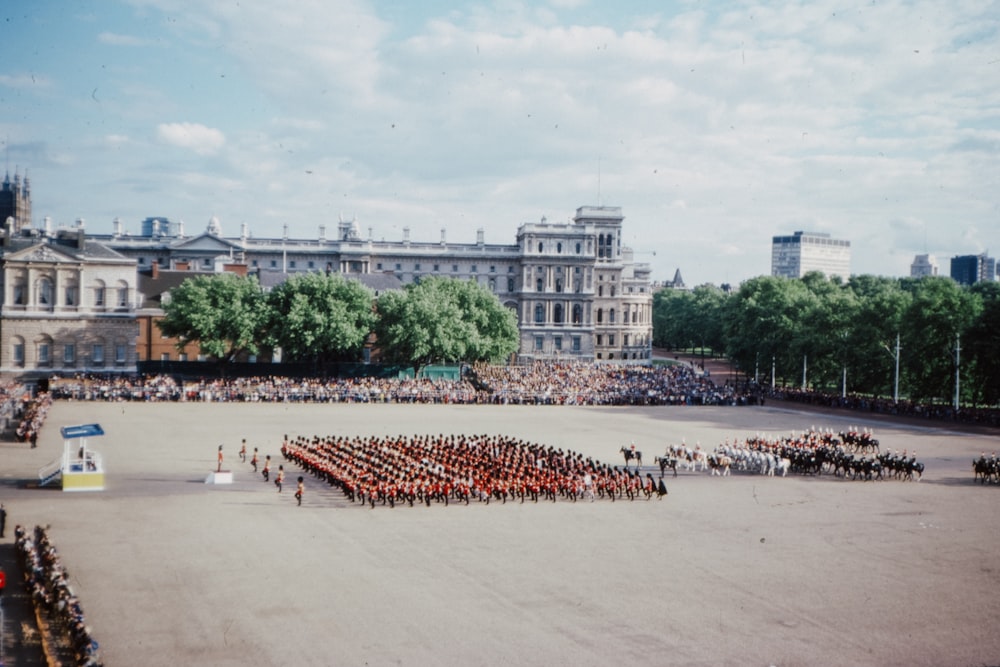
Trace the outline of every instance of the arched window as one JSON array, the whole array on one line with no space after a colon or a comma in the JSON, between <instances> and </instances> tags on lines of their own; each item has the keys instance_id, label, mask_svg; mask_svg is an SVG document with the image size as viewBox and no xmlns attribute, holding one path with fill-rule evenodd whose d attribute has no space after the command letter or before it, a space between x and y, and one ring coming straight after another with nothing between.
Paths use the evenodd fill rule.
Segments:
<instances>
[{"instance_id":1,"label":"arched window","mask_svg":"<svg viewBox=\"0 0 1000 667\"><path fill-rule=\"evenodd\" d=\"M543 278L539 277L536 281L536 290L537 292L541 292L543 291L544 281L543 283Z\"/></svg>"},{"instance_id":2,"label":"arched window","mask_svg":"<svg viewBox=\"0 0 1000 667\"><path fill-rule=\"evenodd\" d=\"M561 254L562 252L562 244L563 243L559 242L557 244L557 254Z\"/></svg>"},{"instance_id":3,"label":"arched window","mask_svg":"<svg viewBox=\"0 0 1000 667\"><path fill-rule=\"evenodd\" d=\"M540 303L535 305L534 318L535 323L543 323L545 318L544 305Z\"/></svg>"},{"instance_id":4,"label":"arched window","mask_svg":"<svg viewBox=\"0 0 1000 667\"><path fill-rule=\"evenodd\" d=\"M129 304L129 291L128 284L124 281L118 281L116 291L116 306L119 308L126 308Z\"/></svg>"},{"instance_id":5,"label":"arched window","mask_svg":"<svg viewBox=\"0 0 1000 667\"><path fill-rule=\"evenodd\" d=\"M598 295L599 297L603 297L603 285L599 285L598 291Z\"/></svg>"},{"instance_id":6,"label":"arched window","mask_svg":"<svg viewBox=\"0 0 1000 667\"><path fill-rule=\"evenodd\" d=\"M581 254L582 248L581 244L578 241L575 246L575 250L576 254Z\"/></svg>"},{"instance_id":7,"label":"arched window","mask_svg":"<svg viewBox=\"0 0 1000 667\"><path fill-rule=\"evenodd\" d=\"M514 290L514 279L512 278L508 278L507 281L507 291L509 292L513 292Z\"/></svg>"},{"instance_id":8,"label":"arched window","mask_svg":"<svg viewBox=\"0 0 1000 667\"><path fill-rule=\"evenodd\" d=\"M564 308L562 304L556 303L553 309L554 322L557 324L562 324L564 320Z\"/></svg>"},{"instance_id":9,"label":"arched window","mask_svg":"<svg viewBox=\"0 0 1000 667\"><path fill-rule=\"evenodd\" d=\"M541 253L543 252L543 244L544 243L540 242L538 244L538 252Z\"/></svg>"},{"instance_id":10,"label":"arched window","mask_svg":"<svg viewBox=\"0 0 1000 667\"><path fill-rule=\"evenodd\" d=\"M41 367L46 366L50 366L52 362L53 347L51 338L47 335L42 335L37 339L35 344L36 350L36 359L37 365Z\"/></svg>"},{"instance_id":11,"label":"arched window","mask_svg":"<svg viewBox=\"0 0 1000 667\"><path fill-rule=\"evenodd\" d=\"M582 306L579 304L574 304L572 308L572 324L577 325L582 323Z\"/></svg>"},{"instance_id":12,"label":"arched window","mask_svg":"<svg viewBox=\"0 0 1000 667\"><path fill-rule=\"evenodd\" d=\"M555 285L555 291L560 294L563 290L562 284L562 280L561 279L557 279Z\"/></svg>"},{"instance_id":13,"label":"arched window","mask_svg":"<svg viewBox=\"0 0 1000 667\"><path fill-rule=\"evenodd\" d=\"M615 297L615 293L616 291L614 286L610 286L610 295L611 297Z\"/></svg>"},{"instance_id":14,"label":"arched window","mask_svg":"<svg viewBox=\"0 0 1000 667\"><path fill-rule=\"evenodd\" d=\"M609 323L615 323L615 310L616 309L613 308L609 309Z\"/></svg>"},{"instance_id":15,"label":"arched window","mask_svg":"<svg viewBox=\"0 0 1000 667\"><path fill-rule=\"evenodd\" d=\"M599 324L603 323L603 310L604 309L600 308L597 311L597 323Z\"/></svg>"}]
</instances>

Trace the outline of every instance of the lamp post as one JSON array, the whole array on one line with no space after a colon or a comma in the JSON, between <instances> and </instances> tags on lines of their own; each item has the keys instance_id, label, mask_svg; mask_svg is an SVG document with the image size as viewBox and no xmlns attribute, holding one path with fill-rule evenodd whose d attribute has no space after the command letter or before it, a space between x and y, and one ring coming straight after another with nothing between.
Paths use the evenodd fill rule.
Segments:
<instances>
[{"instance_id":1,"label":"lamp post","mask_svg":"<svg viewBox=\"0 0 1000 667\"><path fill-rule=\"evenodd\" d=\"M960 364L960 335L956 333L955 360L955 383L954 406L954 410L958 413L960 402Z\"/></svg>"},{"instance_id":2,"label":"lamp post","mask_svg":"<svg viewBox=\"0 0 1000 667\"><path fill-rule=\"evenodd\" d=\"M893 397L894 403L898 403L899 387L899 373L900 349L900 335L897 331L896 343L894 353L889 347L889 346L883 343L882 346L890 355L894 357L895 363L894 394Z\"/></svg>"}]
</instances>

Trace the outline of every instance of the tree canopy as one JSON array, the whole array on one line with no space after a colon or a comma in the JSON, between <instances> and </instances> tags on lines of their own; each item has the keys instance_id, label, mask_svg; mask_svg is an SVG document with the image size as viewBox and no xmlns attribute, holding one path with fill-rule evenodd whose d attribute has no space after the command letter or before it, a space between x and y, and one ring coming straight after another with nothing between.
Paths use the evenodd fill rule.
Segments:
<instances>
[{"instance_id":1,"label":"tree canopy","mask_svg":"<svg viewBox=\"0 0 1000 667\"><path fill-rule=\"evenodd\" d=\"M178 338L182 347L185 342L197 342L202 353L223 361L232 361L239 353L258 354L263 337L267 313L261 288L255 277L243 277L233 274L219 274L210 276L196 276L188 279L172 291L163 305L164 317L157 325L165 335Z\"/></svg>"},{"instance_id":2,"label":"tree canopy","mask_svg":"<svg viewBox=\"0 0 1000 667\"><path fill-rule=\"evenodd\" d=\"M825 390L841 389L846 375L848 391L880 396L893 394L897 335L900 342L900 393L916 400L951 401L954 392L956 367L960 376L961 402L995 405L1000 397L1000 355L995 354L1000 342L1000 285L988 282L965 288L948 278L898 279L862 275L843 282L814 273L797 280L764 276L745 281L735 292L729 294L702 286L689 293L665 290L654 295L654 340L657 345L680 348L708 345L729 357L747 377L760 376L769 381L773 362L777 382L798 385L806 365L808 386Z\"/></svg>"},{"instance_id":3,"label":"tree canopy","mask_svg":"<svg viewBox=\"0 0 1000 667\"><path fill-rule=\"evenodd\" d=\"M358 359L375 322L375 317L372 306L373 292L359 282L345 279L337 274L307 273L293 276L273 289L267 296L268 314L267 328L270 346L281 348L284 359L291 361L337 361Z\"/></svg>"},{"instance_id":4,"label":"tree canopy","mask_svg":"<svg viewBox=\"0 0 1000 667\"><path fill-rule=\"evenodd\" d=\"M518 350L519 338L515 314L501 304L494 294L474 281L437 277L431 277L407 286L403 292L388 292L379 297L377 306L378 316L376 327L377 342L385 360L410 364L417 369L426 364L465 361L501 361Z\"/></svg>"}]
</instances>

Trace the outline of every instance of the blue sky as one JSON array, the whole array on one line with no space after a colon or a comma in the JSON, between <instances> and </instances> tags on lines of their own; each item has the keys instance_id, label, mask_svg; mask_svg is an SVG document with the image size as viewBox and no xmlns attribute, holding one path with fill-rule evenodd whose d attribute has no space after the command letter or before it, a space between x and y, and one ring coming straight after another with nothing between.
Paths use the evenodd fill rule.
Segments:
<instances>
[{"instance_id":1,"label":"blue sky","mask_svg":"<svg viewBox=\"0 0 1000 667\"><path fill-rule=\"evenodd\" d=\"M353 217L377 239L398 240L407 226L413 240L437 241L444 227L451 242L473 242L481 226L488 242L511 243L521 222L567 220L580 205L620 205L626 217L625 239L664 281L679 267L688 284L737 282L770 271L770 236L800 230L826 232L852 242L852 272L907 276L914 254L932 252L946 274L952 255L1000 252L1000 10L998 2L603 2L580 0L469 2L263 1L103 0L99 1L6 3L0 11L0 35L7 53L0 67L0 132L8 172L29 173L36 225L49 215L58 227L82 218L93 232L110 232L116 216L134 233L147 215L184 221L187 234L202 232L213 214L233 236L245 221L254 236L278 236L286 223L293 238L316 238L320 224Z\"/></svg>"}]
</instances>

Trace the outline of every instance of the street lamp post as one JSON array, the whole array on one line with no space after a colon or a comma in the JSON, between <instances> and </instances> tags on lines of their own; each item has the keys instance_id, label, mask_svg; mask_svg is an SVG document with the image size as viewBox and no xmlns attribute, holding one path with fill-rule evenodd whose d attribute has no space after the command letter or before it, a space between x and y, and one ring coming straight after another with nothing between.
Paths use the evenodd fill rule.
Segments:
<instances>
[{"instance_id":1,"label":"street lamp post","mask_svg":"<svg viewBox=\"0 0 1000 667\"><path fill-rule=\"evenodd\" d=\"M899 378L900 348L900 334L897 332L896 344L894 353L887 345L883 343L882 346L888 353L894 357L895 363L894 394L894 403L898 403L899 391Z\"/></svg>"}]
</instances>

